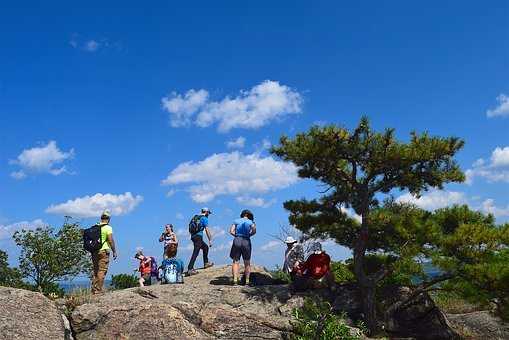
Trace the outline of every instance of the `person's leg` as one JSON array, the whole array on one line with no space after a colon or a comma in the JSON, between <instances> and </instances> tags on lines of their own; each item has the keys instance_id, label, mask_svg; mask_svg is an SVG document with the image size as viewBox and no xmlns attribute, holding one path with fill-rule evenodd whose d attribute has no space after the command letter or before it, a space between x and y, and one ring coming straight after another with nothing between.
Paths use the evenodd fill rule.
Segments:
<instances>
[{"instance_id":1,"label":"person's leg","mask_svg":"<svg viewBox=\"0 0 509 340\"><path fill-rule=\"evenodd\" d=\"M203 253L203 257L204 267L205 269L209 263L208 253L209 251L209 247L202 239L202 243L201 248Z\"/></svg>"},{"instance_id":2,"label":"person's leg","mask_svg":"<svg viewBox=\"0 0 509 340\"><path fill-rule=\"evenodd\" d=\"M98 268L97 283L98 292L102 292L104 284L104 280L106 276L108 270L109 260L109 252L107 251L100 251L99 254Z\"/></svg>"},{"instance_id":3,"label":"person's leg","mask_svg":"<svg viewBox=\"0 0 509 340\"><path fill-rule=\"evenodd\" d=\"M248 285L250 284L250 275L251 271L250 260L244 260L244 265L245 269L244 270L245 280L245 284Z\"/></svg>"},{"instance_id":4,"label":"person's leg","mask_svg":"<svg viewBox=\"0 0 509 340\"><path fill-rule=\"evenodd\" d=\"M139 283L139 285L140 287L144 287L144 279L142 275L141 275L138 281Z\"/></svg>"},{"instance_id":5,"label":"person's leg","mask_svg":"<svg viewBox=\"0 0 509 340\"><path fill-rule=\"evenodd\" d=\"M194 269L194 265L200 250L201 249L202 239L200 236L195 236L191 238L191 239L193 243L194 249L193 247L193 251L188 267L188 271L190 271Z\"/></svg>"},{"instance_id":6,"label":"person's leg","mask_svg":"<svg viewBox=\"0 0 509 340\"><path fill-rule=\"evenodd\" d=\"M242 249L242 255L244 262L245 270L244 268L245 277L245 281L246 285L250 285L250 278L251 268L250 264L251 254L251 243L250 239L245 239L243 240Z\"/></svg>"},{"instance_id":7,"label":"person's leg","mask_svg":"<svg viewBox=\"0 0 509 340\"><path fill-rule=\"evenodd\" d=\"M239 261L233 260L232 266L232 270L233 282L234 284L238 284L239 280L239 270L240 264L239 266Z\"/></svg>"},{"instance_id":8,"label":"person's leg","mask_svg":"<svg viewBox=\"0 0 509 340\"><path fill-rule=\"evenodd\" d=\"M91 289L91 293L94 294L98 293L98 282L99 262L99 256L98 252L94 252L91 256L92 258L93 269L92 276Z\"/></svg>"}]
</instances>

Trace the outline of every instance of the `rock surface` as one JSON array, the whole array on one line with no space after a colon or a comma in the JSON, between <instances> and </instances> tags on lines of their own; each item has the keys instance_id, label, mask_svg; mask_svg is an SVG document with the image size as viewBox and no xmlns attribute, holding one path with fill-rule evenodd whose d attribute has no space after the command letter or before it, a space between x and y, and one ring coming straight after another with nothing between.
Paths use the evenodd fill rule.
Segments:
<instances>
[{"instance_id":1,"label":"rock surface","mask_svg":"<svg viewBox=\"0 0 509 340\"><path fill-rule=\"evenodd\" d=\"M426 340L455 339L460 339L459 335L452 328L446 317L435 304L427 293L423 293L417 297L414 301L397 311L386 320L385 329L388 333L396 335L399 337L409 337ZM395 287L388 287L381 292L381 304L383 310L387 310L390 305L396 301L405 301L411 292L409 288L393 286Z\"/></svg>"},{"instance_id":2,"label":"rock surface","mask_svg":"<svg viewBox=\"0 0 509 340\"><path fill-rule=\"evenodd\" d=\"M50 340L57 339L68 339L71 334L66 334L63 316L58 310L55 304L43 295L35 292L14 288L0 287L0 339L12 340L19 339L46 339Z\"/></svg>"},{"instance_id":3,"label":"rock surface","mask_svg":"<svg viewBox=\"0 0 509 340\"><path fill-rule=\"evenodd\" d=\"M229 285L230 267L219 267L205 270L194 276L187 278L183 285L160 285L116 291L96 297L89 303L77 307L72 314L71 323L77 339L164 339L176 338L275 339L284 338L286 333L291 332L290 317L291 309L302 304L302 297L290 295L287 285L262 285L251 287ZM263 273L261 268L256 268L255 280L259 284L272 282L269 275Z\"/></svg>"},{"instance_id":4,"label":"rock surface","mask_svg":"<svg viewBox=\"0 0 509 340\"><path fill-rule=\"evenodd\" d=\"M509 339L509 324L504 322L487 311L480 311L476 312L461 314L447 314L448 319L455 329L457 329L462 335L464 337L468 339L477 339L504 340Z\"/></svg>"}]
</instances>

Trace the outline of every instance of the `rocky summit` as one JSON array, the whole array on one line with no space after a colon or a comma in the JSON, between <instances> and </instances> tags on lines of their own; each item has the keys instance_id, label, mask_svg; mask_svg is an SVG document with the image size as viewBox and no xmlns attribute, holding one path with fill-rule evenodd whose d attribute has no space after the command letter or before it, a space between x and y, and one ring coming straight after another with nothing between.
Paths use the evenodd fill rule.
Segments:
<instances>
[{"instance_id":1,"label":"rocky summit","mask_svg":"<svg viewBox=\"0 0 509 340\"><path fill-rule=\"evenodd\" d=\"M97 296L90 297L70 313L64 310L64 301L54 302L38 293L17 289L0 287L0 339L109 339L286 339L292 336L292 310L303 305L305 297L327 298L336 311L345 312L354 319L359 312L358 293L352 285L343 286L332 296L322 290L304 294L291 294L288 285L278 283L262 267L255 267L253 275L254 287L230 285L231 266L222 266L208 269L186 279L184 284L170 285L157 285L113 291ZM389 322L391 329L386 329L396 336L415 339L453 339L458 337L444 315L436 308L431 300L426 298L416 306L412 307ZM462 329L475 327L471 321L468 325L461 320L470 320L467 316L453 318L453 325L461 325ZM475 336L470 339L482 339L482 330L476 329L469 333ZM492 330L490 334L495 340L508 334ZM350 332L364 338L359 329L350 326ZM496 327L488 323L484 329ZM390 293L393 298L399 295Z\"/></svg>"}]
</instances>

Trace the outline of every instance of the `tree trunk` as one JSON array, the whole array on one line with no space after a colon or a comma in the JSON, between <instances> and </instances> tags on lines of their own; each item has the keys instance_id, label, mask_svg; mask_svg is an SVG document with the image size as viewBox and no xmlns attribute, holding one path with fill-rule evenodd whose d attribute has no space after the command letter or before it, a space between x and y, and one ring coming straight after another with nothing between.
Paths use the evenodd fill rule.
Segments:
<instances>
[{"instance_id":1,"label":"tree trunk","mask_svg":"<svg viewBox=\"0 0 509 340\"><path fill-rule=\"evenodd\" d=\"M369 328L370 335L376 334L378 330L376 312L376 288L377 282L367 276L364 270L364 260L369 234L368 227L369 221L366 213L362 215L362 222L359 234L354 249L354 270L357 281L360 287L362 304L365 322L367 327Z\"/></svg>"},{"instance_id":2,"label":"tree trunk","mask_svg":"<svg viewBox=\"0 0 509 340\"><path fill-rule=\"evenodd\" d=\"M378 327L376 311L376 286L368 286L364 287L361 287L362 300L363 310L365 315L365 319L366 325L370 331L370 335L374 335L378 331Z\"/></svg>"}]
</instances>

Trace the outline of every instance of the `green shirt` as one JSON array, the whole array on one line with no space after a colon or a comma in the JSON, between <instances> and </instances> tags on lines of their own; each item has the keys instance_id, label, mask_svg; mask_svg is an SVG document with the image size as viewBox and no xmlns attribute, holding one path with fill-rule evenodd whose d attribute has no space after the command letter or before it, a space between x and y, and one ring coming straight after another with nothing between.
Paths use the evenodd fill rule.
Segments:
<instances>
[{"instance_id":1,"label":"green shirt","mask_svg":"<svg viewBox=\"0 0 509 340\"><path fill-rule=\"evenodd\" d=\"M107 237L113 233L112 227L110 225L106 224L101 226L101 241L103 245L101 249L99 250L109 250L111 249L109 244L107 241Z\"/></svg>"}]
</instances>

